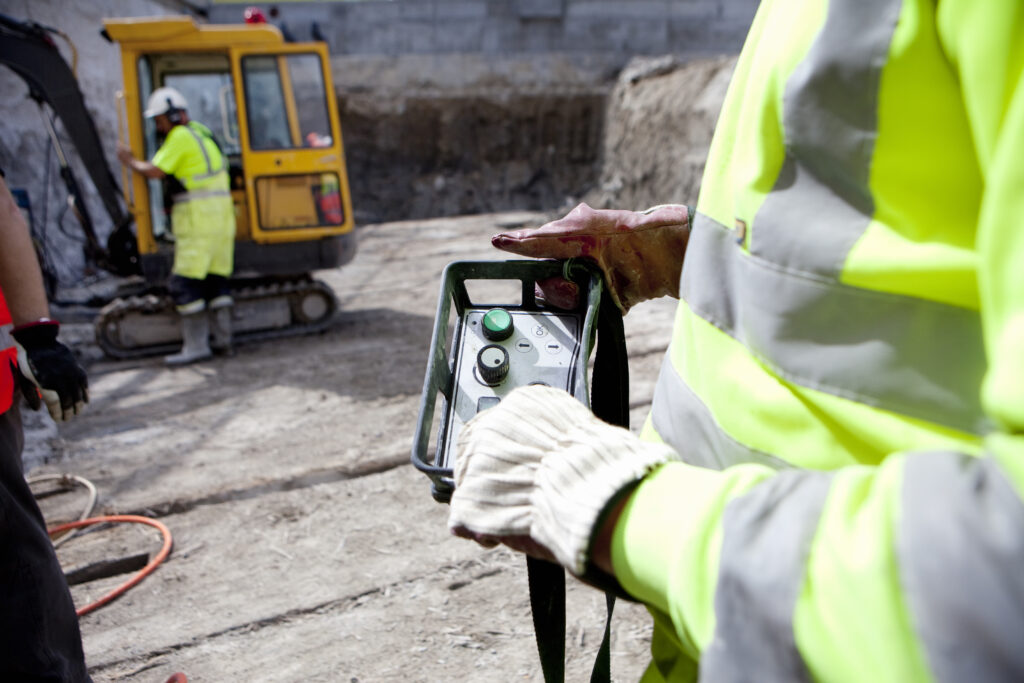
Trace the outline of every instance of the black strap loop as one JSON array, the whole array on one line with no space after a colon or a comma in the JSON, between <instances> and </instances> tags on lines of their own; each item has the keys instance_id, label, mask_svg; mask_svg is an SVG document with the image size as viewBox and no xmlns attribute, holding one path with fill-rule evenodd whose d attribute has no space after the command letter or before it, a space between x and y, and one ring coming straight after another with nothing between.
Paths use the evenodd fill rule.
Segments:
<instances>
[{"instance_id":1,"label":"black strap loop","mask_svg":"<svg viewBox=\"0 0 1024 683\"><path fill-rule=\"evenodd\" d=\"M559 683L564 681L564 654L566 611L565 576L561 566L544 560L527 556L527 564L532 616L540 661L544 677L545 683Z\"/></svg>"},{"instance_id":2,"label":"black strap loop","mask_svg":"<svg viewBox=\"0 0 1024 683\"><path fill-rule=\"evenodd\" d=\"M628 360L621 312L608 297L603 297L598 312L597 339L591 388L591 409L595 416L611 424L629 428L628 388L629 384ZM563 683L565 671L565 573L560 566L528 556L527 561L532 613L540 661L546 683ZM610 629L615 600L614 594L606 593L607 615L603 637L591 676L591 683L610 683Z\"/></svg>"}]
</instances>

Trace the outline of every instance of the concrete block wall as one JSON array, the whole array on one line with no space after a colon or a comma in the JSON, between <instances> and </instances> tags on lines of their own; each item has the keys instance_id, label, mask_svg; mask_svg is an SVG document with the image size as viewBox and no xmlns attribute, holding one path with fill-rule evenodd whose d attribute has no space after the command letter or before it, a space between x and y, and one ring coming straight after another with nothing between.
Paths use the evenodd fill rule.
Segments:
<instances>
[{"instance_id":1,"label":"concrete block wall","mask_svg":"<svg viewBox=\"0 0 1024 683\"><path fill-rule=\"evenodd\" d=\"M632 56L672 54L683 56L702 56L738 52L759 0L372 0L327 2L256 3L269 16L276 9L275 23L282 25L298 40L309 40L316 24L335 55L381 55L474 53L502 56L563 52L573 54L602 53L623 64ZM210 22L227 23L239 21L248 2L227 2L222 0L209 5L208 14Z\"/></svg>"}]
</instances>

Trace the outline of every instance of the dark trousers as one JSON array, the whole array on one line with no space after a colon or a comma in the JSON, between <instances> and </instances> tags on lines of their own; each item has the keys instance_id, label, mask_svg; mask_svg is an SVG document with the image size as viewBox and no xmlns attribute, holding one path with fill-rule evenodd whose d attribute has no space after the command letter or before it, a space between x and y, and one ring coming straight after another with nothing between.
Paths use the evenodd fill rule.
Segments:
<instances>
[{"instance_id":1,"label":"dark trousers","mask_svg":"<svg viewBox=\"0 0 1024 683\"><path fill-rule=\"evenodd\" d=\"M169 280L168 287L172 300L176 306L182 306L200 300L211 301L219 296L231 294L227 277L211 274L200 280L173 274Z\"/></svg>"},{"instance_id":2,"label":"dark trousers","mask_svg":"<svg viewBox=\"0 0 1024 683\"><path fill-rule=\"evenodd\" d=\"M20 683L67 682L79 683L91 681L86 670L77 616L66 581L45 528L45 522L24 477L22 466L23 431L19 409L20 394L16 394L13 406L0 416L0 680Z\"/></svg>"}]
</instances>

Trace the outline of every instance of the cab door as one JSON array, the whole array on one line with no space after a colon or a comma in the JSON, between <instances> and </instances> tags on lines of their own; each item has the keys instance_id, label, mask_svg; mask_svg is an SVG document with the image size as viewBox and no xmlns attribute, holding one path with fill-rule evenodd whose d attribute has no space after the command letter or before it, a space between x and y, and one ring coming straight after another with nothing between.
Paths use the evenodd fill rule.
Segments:
<instances>
[{"instance_id":1,"label":"cab door","mask_svg":"<svg viewBox=\"0 0 1024 683\"><path fill-rule=\"evenodd\" d=\"M232 49L243 165L252 239L260 244L305 241L350 232L354 226L340 129L325 45L312 43L276 46L272 49L244 47Z\"/></svg>"}]
</instances>

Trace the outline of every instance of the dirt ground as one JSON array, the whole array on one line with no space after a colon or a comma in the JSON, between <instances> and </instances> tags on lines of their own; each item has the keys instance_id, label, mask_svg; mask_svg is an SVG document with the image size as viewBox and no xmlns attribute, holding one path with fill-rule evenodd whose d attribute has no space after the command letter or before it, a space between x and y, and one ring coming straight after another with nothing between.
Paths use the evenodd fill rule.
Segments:
<instances>
[{"instance_id":1,"label":"dirt ground","mask_svg":"<svg viewBox=\"0 0 1024 683\"><path fill-rule=\"evenodd\" d=\"M50 458L27 474L66 472L85 477L99 488L98 514L142 514L162 521L174 536L174 551L150 576L117 600L81 618L86 656L95 681L162 681L178 670L194 682L257 681L541 681L534 643L523 558L501 548L488 551L446 533L446 507L432 501L427 478L408 464L442 269L450 260L502 259L487 238L502 227L542 223L545 214L510 213L361 226L359 252L351 265L318 275L335 289L343 305L336 325L324 334L243 346L235 356L180 369L166 369L158 358L128 362L107 361L84 340L77 346L88 360L92 400L85 415L56 429L45 424L30 431L30 448ZM666 299L639 306L625 318L632 376L631 401L634 430L643 423L669 333L674 302ZM567 680L588 680L604 620L604 595L569 581ZM160 548L160 533L149 526L129 525L79 535L58 549L66 569ZM650 626L644 609L619 601L613 626L612 667L614 680L637 680L646 663ZM86 495L77 491L40 500L50 523L76 517ZM126 579L124 575L72 587L77 606L89 604ZM87 340L88 327L70 325L66 335Z\"/></svg>"}]
</instances>

